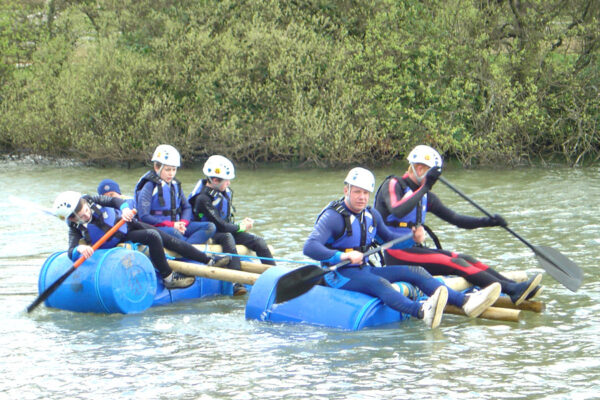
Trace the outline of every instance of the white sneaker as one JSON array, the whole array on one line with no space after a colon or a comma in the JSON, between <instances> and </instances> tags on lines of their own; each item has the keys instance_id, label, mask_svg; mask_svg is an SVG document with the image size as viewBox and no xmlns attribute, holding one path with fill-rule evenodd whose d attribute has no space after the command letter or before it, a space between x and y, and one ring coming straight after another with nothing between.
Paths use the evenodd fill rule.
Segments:
<instances>
[{"instance_id":1,"label":"white sneaker","mask_svg":"<svg viewBox=\"0 0 600 400\"><path fill-rule=\"evenodd\" d=\"M440 325L444 309L447 302L448 296L448 289L444 286L440 286L422 305L421 309L423 313L423 321L432 329L436 328Z\"/></svg>"},{"instance_id":2,"label":"white sneaker","mask_svg":"<svg viewBox=\"0 0 600 400\"><path fill-rule=\"evenodd\" d=\"M467 298L462 308L466 315L470 317L477 317L493 304L496 302L501 292L501 286L499 282L496 282L483 289L466 295Z\"/></svg>"}]
</instances>

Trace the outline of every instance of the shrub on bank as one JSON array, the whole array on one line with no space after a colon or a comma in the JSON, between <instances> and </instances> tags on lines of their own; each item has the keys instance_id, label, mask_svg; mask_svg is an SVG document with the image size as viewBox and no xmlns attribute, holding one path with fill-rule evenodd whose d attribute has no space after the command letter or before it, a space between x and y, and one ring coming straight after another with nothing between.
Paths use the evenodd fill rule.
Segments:
<instances>
[{"instance_id":1,"label":"shrub on bank","mask_svg":"<svg viewBox=\"0 0 600 400\"><path fill-rule=\"evenodd\" d=\"M559 157L572 164L599 159L599 80L597 64L597 10L585 10L583 1L562 9L559 1L512 9L506 3L393 1L358 2L308 1L145 1L72 3L52 1L53 24L39 27L48 30L47 38L36 43L31 66L3 76L0 122L0 146L6 151L73 157L102 164L116 160L145 161L157 143L169 143L179 148L185 160L194 162L216 152L247 163L283 161L313 165L386 164L406 154L416 143L429 143L465 165L492 163L515 164L541 158Z\"/></svg>"}]
</instances>

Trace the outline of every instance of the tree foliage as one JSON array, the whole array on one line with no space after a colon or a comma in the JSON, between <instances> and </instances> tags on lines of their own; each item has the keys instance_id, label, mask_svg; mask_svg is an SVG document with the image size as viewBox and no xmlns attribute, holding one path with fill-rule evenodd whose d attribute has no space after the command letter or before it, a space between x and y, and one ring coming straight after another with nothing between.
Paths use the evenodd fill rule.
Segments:
<instances>
[{"instance_id":1,"label":"tree foliage","mask_svg":"<svg viewBox=\"0 0 600 400\"><path fill-rule=\"evenodd\" d=\"M313 165L382 164L404 156L414 144L427 143L466 165L493 163L516 164L538 160L562 159L572 165L599 159L599 10L597 0L466 1L318 0L203 0L69 0L27 1L7 0L0 13L0 147L7 151L71 157L94 162L145 161L157 143L169 143L177 147L187 161L198 160L216 152L244 162L288 161Z\"/></svg>"}]
</instances>

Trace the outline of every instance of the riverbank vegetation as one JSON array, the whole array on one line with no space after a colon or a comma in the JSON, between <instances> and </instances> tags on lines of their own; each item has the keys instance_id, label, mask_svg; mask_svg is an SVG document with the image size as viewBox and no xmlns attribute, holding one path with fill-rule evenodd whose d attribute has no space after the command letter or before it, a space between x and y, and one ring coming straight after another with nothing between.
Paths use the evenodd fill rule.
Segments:
<instances>
[{"instance_id":1,"label":"riverbank vegetation","mask_svg":"<svg viewBox=\"0 0 600 400\"><path fill-rule=\"evenodd\" d=\"M5 153L20 153L72 158L98 163L146 161L157 143L169 143L179 148L185 161L199 161L211 154L223 154L241 163L288 162L308 165L386 164L404 155L416 144L427 143L466 166L498 163L510 166L538 160L559 160L575 166L600 159L599 6L597 0L398 1L320 0L3 0L0 11L0 149Z\"/></svg>"}]
</instances>

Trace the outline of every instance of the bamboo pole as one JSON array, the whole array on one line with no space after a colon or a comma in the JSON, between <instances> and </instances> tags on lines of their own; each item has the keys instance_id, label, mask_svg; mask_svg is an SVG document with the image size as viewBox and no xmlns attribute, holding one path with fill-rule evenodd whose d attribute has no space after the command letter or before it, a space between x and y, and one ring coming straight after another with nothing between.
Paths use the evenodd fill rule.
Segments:
<instances>
[{"instance_id":1,"label":"bamboo pole","mask_svg":"<svg viewBox=\"0 0 600 400\"><path fill-rule=\"evenodd\" d=\"M257 263L245 261L241 261L240 264L241 264L241 268L243 271L255 273L260 274L262 273L271 267L273 267L272 265L268 264Z\"/></svg>"},{"instance_id":2,"label":"bamboo pole","mask_svg":"<svg viewBox=\"0 0 600 400\"><path fill-rule=\"evenodd\" d=\"M494 307L489 307L488 309L478 316L478 318L494 320L499 320L511 322L518 322L520 315L520 310L511 309ZM444 310L444 313L458 315L467 316L461 308L451 305L447 304ZM408 288L403 284L400 288L397 284L393 284L393 287L404 295L408 297L409 293Z\"/></svg>"},{"instance_id":3,"label":"bamboo pole","mask_svg":"<svg viewBox=\"0 0 600 400\"><path fill-rule=\"evenodd\" d=\"M512 322L518 322L520 316L521 310L512 309L495 307L490 307L477 317L479 318L494 320L498 320ZM458 315L465 315L464 311L460 308L452 305L446 305L443 313Z\"/></svg>"},{"instance_id":4,"label":"bamboo pole","mask_svg":"<svg viewBox=\"0 0 600 400\"><path fill-rule=\"evenodd\" d=\"M191 276L196 276L213 279L237 283L252 285L254 284L260 275L255 273L240 271L229 269L208 266L204 265L173 260L168 260L169 266L175 271Z\"/></svg>"},{"instance_id":5,"label":"bamboo pole","mask_svg":"<svg viewBox=\"0 0 600 400\"><path fill-rule=\"evenodd\" d=\"M526 300L515 306L507 296L500 296L497 301L493 305L493 307L497 307L529 311L541 313L545 307L544 303L539 301L530 301ZM444 277L440 277L446 285L451 288L458 291L462 291L473 286L462 277L454 277L448 278ZM527 274L523 271L513 271L502 274L508 278L518 282L527 280Z\"/></svg>"}]
</instances>

